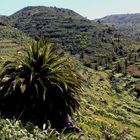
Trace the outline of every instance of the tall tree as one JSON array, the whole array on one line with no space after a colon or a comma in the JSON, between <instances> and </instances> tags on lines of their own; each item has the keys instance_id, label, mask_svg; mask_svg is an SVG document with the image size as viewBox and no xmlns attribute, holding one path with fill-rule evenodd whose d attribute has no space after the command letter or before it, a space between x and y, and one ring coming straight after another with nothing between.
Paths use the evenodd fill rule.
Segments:
<instances>
[{"instance_id":1,"label":"tall tree","mask_svg":"<svg viewBox=\"0 0 140 140\"><path fill-rule=\"evenodd\" d=\"M37 41L39 42L34 42L25 49L24 53L19 52L15 60L10 62L5 63L0 74L0 112L7 117L14 117L17 119L21 119L23 123L30 121L42 127L43 123L46 123L49 119L53 127L60 129L66 126L67 122L68 116L72 116L73 112L77 111L79 108L79 103L80 95L82 92L82 76L76 71L72 60L63 53L57 53L57 51L51 43L47 43L42 41Z\"/></svg>"}]
</instances>

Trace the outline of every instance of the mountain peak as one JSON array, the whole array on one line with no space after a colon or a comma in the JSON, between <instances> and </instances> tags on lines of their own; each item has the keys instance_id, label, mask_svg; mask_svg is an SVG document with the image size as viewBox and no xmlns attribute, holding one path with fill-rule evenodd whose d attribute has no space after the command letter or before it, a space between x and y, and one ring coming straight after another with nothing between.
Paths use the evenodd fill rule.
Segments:
<instances>
[{"instance_id":1,"label":"mountain peak","mask_svg":"<svg viewBox=\"0 0 140 140\"><path fill-rule=\"evenodd\" d=\"M68 18L70 17L72 18L76 18L74 19L81 18L79 19L83 18L82 16L75 12L71 10L62 8L51 7L41 6L29 6L27 7L26 7L13 14L12 16L25 16L36 15L36 14L41 16L47 14L45 15L51 16L53 17L57 15L60 16L64 16Z\"/></svg>"}]
</instances>

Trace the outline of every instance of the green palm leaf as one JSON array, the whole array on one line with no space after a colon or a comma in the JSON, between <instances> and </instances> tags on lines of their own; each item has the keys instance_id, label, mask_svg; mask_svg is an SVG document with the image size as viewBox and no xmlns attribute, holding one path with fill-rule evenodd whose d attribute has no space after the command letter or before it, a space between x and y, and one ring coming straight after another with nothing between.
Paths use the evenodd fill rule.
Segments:
<instances>
[{"instance_id":1,"label":"green palm leaf","mask_svg":"<svg viewBox=\"0 0 140 140\"><path fill-rule=\"evenodd\" d=\"M15 62L8 62L4 65L0 74L0 112L9 117L15 117L20 119L24 122L31 121L41 126L49 119L52 124L52 126L58 128L63 127L68 116L72 116L73 112L79 109L80 106L79 103L80 96L82 92L82 78L75 69L74 65L72 60L63 53L58 53L52 43L48 43L43 41L34 42L30 45L26 47L24 54L20 54L20 56L16 56Z\"/></svg>"}]
</instances>

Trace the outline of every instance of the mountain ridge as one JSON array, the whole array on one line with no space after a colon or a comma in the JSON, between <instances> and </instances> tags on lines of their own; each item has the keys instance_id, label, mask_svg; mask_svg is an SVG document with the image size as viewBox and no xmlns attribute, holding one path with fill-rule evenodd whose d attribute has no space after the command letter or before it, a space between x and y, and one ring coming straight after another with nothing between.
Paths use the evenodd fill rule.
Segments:
<instances>
[{"instance_id":1,"label":"mountain ridge","mask_svg":"<svg viewBox=\"0 0 140 140\"><path fill-rule=\"evenodd\" d=\"M115 55L111 53L114 52L114 46L118 46L118 36L122 36L120 38L120 42L125 45L126 39L126 38L117 31L114 27L110 27L102 24L97 23L87 19L73 11L68 9L58 8L54 7L34 6L30 6L22 9L10 16L5 20L4 21L13 27L17 28L33 38L38 39L49 40L58 44L65 50L80 59L86 64L88 59L88 64L94 63L96 61L97 57L104 57L112 55Z\"/></svg>"},{"instance_id":2,"label":"mountain ridge","mask_svg":"<svg viewBox=\"0 0 140 140\"><path fill-rule=\"evenodd\" d=\"M118 22L120 19L120 22L124 22L122 21L130 19L129 20L129 22L135 22L131 20L135 19L139 19L140 21L139 16L140 18L140 13L128 13L126 14L114 14L105 16L101 18L99 18L100 21L101 19L101 22L107 22L107 20L109 24L111 22L112 23L114 20L114 22ZM97 21L99 19L94 19ZM113 21L111 20L113 19Z\"/></svg>"},{"instance_id":3,"label":"mountain ridge","mask_svg":"<svg viewBox=\"0 0 140 140\"><path fill-rule=\"evenodd\" d=\"M114 15L106 16L100 19L99 19L95 21L99 21L104 24L110 25L114 25L119 31L125 33L125 35L129 35L128 36L133 38L137 41L139 41L140 35L140 13L134 13L132 14L118 14Z\"/></svg>"}]
</instances>

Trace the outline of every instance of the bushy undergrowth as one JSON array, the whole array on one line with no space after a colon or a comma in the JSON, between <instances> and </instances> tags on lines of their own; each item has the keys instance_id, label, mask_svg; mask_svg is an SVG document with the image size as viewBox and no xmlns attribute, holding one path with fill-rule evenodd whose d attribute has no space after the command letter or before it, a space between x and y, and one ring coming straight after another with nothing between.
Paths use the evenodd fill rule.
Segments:
<instances>
[{"instance_id":1,"label":"bushy undergrowth","mask_svg":"<svg viewBox=\"0 0 140 140\"><path fill-rule=\"evenodd\" d=\"M44 139L49 140L47 139L54 140L90 140L94 139L101 140L99 139L108 140L140 140L140 122L139 124L140 116L139 118L140 107L139 103L135 96L135 92L133 90L133 84L134 80L131 75L124 75L120 73L115 73L113 79L115 83L109 79L109 75L112 71L106 73L102 70L100 71L96 71L89 69L85 67L81 67L81 65L77 65L77 70L84 76L85 80L85 85L84 90L85 92L80 103L82 107L81 108L79 113L74 115L74 120L77 126L81 128L82 132L78 134L69 133L69 134L64 133L64 131L58 133L55 129L47 128L42 130L28 122L23 128L23 124L19 121L15 121L6 119L0 119L0 138L5 140L9 138L13 140L40 140Z\"/></svg>"},{"instance_id":2,"label":"bushy undergrowth","mask_svg":"<svg viewBox=\"0 0 140 140\"><path fill-rule=\"evenodd\" d=\"M71 134L73 133L66 134L62 132L58 132L54 129L49 128L41 130L37 127L29 123L24 127L20 121L12 121L1 119L0 122L0 137L3 139L8 139L10 138L16 140L16 139L20 140L37 140L47 139L56 140L88 140L93 139L97 140L101 139L122 140L137 140L140 138L139 129L139 125L138 121L139 119L138 115L139 107L138 101L137 103L132 96L127 93L118 93L119 95L111 93L110 87L107 76L104 72L96 72L88 70L86 71L90 73L91 78L89 80L90 89L85 87L85 93L81 101L81 105L82 107L79 114L75 114L76 125L80 127L83 133L77 134ZM91 93L97 91L99 93ZM135 109L138 111L131 111ZM102 80L98 80L102 77ZM103 103L105 99L106 103ZM98 85L99 88L95 87ZM84 76L87 78L87 75ZM94 81L91 79L94 78Z\"/></svg>"},{"instance_id":3,"label":"bushy undergrowth","mask_svg":"<svg viewBox=\"0 0 140 140\"><path fill-rule=\"evenodd\" d=\"M85 133L89 134L96 138L97 140L101 139L122 140L135 140L140 138L140 127L138 122L139 118L138 111L139 113L139 104L134 95L133 86L133 77L130 76L132 75L125 75L121 74L121 77L115 76L114 75L115 85L112 84L114 84L109 78L110 73L109 72L105 73L104 71L93 71L89 69L83 71L83 73L86 79L88 79L89 85L91 85L90 89L85 88L86 92L86 93L83 100L82 98L82 105L83 107L81 111L81 119L78 119L78 123L81 127ZM118 83L122 83L119 85L121 89L120 92L117 92L116 87Z\"/></svg>"},{"instance_id":4,"label":"bushy undergrowth","mask_svg":"<svg viewBox=\"0 0 140 140\"><path fill-rule=\"evenodd\" d=\"M0 139L3 140L88 140L88 136L85 135L81 133L82 134L77 134L69 133L67 134L63 132L65 131L59 132L57 132L54 128L53 130L49 124L49 127L43 130L42 130L30 123L26 123L28 124L24 127L20 121L13 121L15 120L10 121L9 119L0 119Z\"/></svg>"},{"instance_id":5,"label":"bushy undergrowth","mask_svg":"<svg viewBox=\"0 0 140 140\"><path fill-rule=\"evenodd\" d=\"M15 28L4 26L6 27L0 27L0 39L9 39L13 40L17 43L19 44L23 44L29 42L31 42L32 39L24 34L23 32Z\"/></svg>"}]
</instances>

